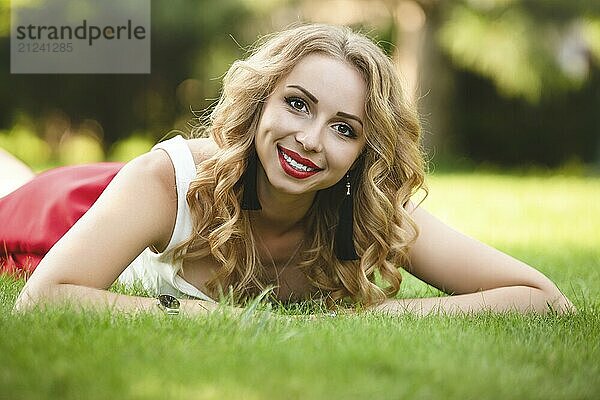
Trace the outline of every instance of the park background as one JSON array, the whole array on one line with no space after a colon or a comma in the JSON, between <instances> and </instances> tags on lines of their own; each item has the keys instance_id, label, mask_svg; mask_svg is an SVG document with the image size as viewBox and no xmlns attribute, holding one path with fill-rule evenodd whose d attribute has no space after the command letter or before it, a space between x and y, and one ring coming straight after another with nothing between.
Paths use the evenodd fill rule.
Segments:
<instances>
[{"instance_id":1,"label":"park background","mask_svg":"<svg viewBox=\"0 0 600 400\"><path fill-rule=\"evenodd\" d=\"M151 74L10 74L10 0L0 0L0 145L39 171L53 165L112 160L126 161L143 152L174 129L189 133L193 112L209 108L218 97L222 76L234 60L247 55L246 49L261 35L282 29L294 23L306 21L349 25L366 33L380 43L395 62L420 106L424 131L423 136L432 171L445 169L541 171L583 175L598 174L600 167L600 1L573 1L471 0L467 1L411 0L264 0L229 0L213 1L191 0L151 1Z\"/></svg>"},{"instance_id":2,"label":"park background","mask_svg":"<svg viewBox=\"0 0 600 400\"><path fill-rule=\"evenodd\" d=\"M0 399L191 398L308 399L355 398L466 399L598 399L600 387L600 133L600 1L521 0L384 0L295 0L152 1L151 75L10 75L10 1L0 0L0 145L39 171L53 166L107 160L129 160L175 130L189 132L194 110L204 110L216 101L224 72L260 36L302 21L346 24L366 32L383 45L407 80L422 114L424 146L428 154L430 193L422 206L449 225L537 268L551 279L579 309L575 316L538 315L415 316L340 315L336 318L314 315L292 320L257 316L248 311L241 319L219 314L191 320L151 314L132 316L106 312L97 314L58 309L13 316L10 311L24 282L0 274ZM400 299L446 295L403 271ZM312 311L278 310L277 315L289 313L302 317Z\"/></svg>"}]
</instances>

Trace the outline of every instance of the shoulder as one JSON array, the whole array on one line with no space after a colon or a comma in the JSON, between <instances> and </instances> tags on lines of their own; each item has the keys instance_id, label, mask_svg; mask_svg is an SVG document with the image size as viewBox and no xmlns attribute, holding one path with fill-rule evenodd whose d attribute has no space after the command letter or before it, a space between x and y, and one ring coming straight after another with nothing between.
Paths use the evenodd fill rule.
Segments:
<instances>
[{"instance_id":1,"label":"shoulder","mask_svg":"<svg viewBox=\"0 0 600 400\"><path fill-rule=\"evenodd\" d=\"M130 168L136 169L138 174L158 184L165 190L175 196L174 187L175 189L175 172L173 164L167 152L157 149L148 152L138 157L130 162ZM186 142L192 155L195 164L197 165L210 158L219 150L218 145L210 138L199 138L195 139L187 139Z\"/></svg>"},{"instance_id":2,"label":"shoulder","mask_svg":"<svg viewBox=\"0 0 600 400\"><path fill-rule=\"evenodd\" d=\"M167 153L163 151L152 150L137 157L128 163L126 167L131 170L131 174L139 179L143 179L145 183L152 186L156 189L160 189L160 194L167 194L173 191L175 186L175 174L173 165L171 160Z\"/></svg>"},{"instance_id":3,"label":"shoulder","mask_svg":"<svg viewBox=\"0 0 600 400\"><path fill-rule=\"evenodd\" d=\"M160 239L155 244L156 249L163 249L170 241L177 215L177 198L176 179L174 166L167 152L156 149L142 155L129 162L124 169L128 170L126 174L130 176L130 181L151 188L153 202L161 205L156 210L156 219L160 221L161 231ZM209 138L188 139L186 142L189 147L196 166L214 155L219 148L213 140Z\"/></svg>"},{"instance_id":4,"label":"shoulder","mask_svg":"<svg viewBox=\"0 0 600 400\"><path fill-rule=\"evenodd\" d=\"M193 139L188 139L187 143L194 159L195 164L197 165L210 158L219 150L218 146L212 138L197 138Z\"/></svg>"},{"instance_id":5,"label":"shoulder","mask_svg":"<svg viewBox=\"0 0 600 400\"><path fill-rule=\"evenodd\" d=\"M164 151L153 150L139 156L128 163L124 168L124 172L132 186L139 186L139 190L134 190L131 195L152 206L153 212L152 218L160 231L157 240L151 245L158 249L163 249L169 243L177 215L177 195L175 171L169 155ZM143 192L145 195L140 196Z\"/></svg>"},{"instance_id":6,"label":"shoulder","mask_svg":"<svg viewBox=\"0 0 600 400\"><path fill-rule=\"evenodd\" d=\"M136 175L145 179L159 190L160 193L176 200L177 196L176 191L176 181L174 165L170 157L167 152L158 149L147 152L128 163L128 167L135 170ZM188 139L186 142L193 157L194 163L197 165L213 156L219 148L213 140L209 138L201 138L197 139Z\"/></svg>"}]
</instances>

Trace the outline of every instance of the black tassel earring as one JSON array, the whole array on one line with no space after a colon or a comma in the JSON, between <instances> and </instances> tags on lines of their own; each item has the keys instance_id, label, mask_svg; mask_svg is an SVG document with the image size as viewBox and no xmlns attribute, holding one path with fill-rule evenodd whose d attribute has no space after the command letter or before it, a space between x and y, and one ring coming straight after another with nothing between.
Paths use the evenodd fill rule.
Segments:
<instances>
[{"instance_id":1,"label":"black tassel earring","mask_svg":"<svg viewBox=\"0 0 600 400\"><path fill-rule=\"evenodd\" d=\"M262 210L258 197L256 184L257 178L257 161L258 157L254 149L248 158L247 166L242 178L243 186L243 196L241 206L242 210Z\"/></svg>"},{"instance_id":2,"label":"black tassel earring","mask_svg":"<svg viewBox=\"0 0 600 400\"><path fill-rule=\"evenodd\" d=\"M334 248L337 258L342 261L347 261L358 260L359 258L356 253L353 241L353 201L351 193L350 174L347 172L346 179L346 195L345 195L339 210L339 220L335 235Z\"/></svg>"}]
</instances>

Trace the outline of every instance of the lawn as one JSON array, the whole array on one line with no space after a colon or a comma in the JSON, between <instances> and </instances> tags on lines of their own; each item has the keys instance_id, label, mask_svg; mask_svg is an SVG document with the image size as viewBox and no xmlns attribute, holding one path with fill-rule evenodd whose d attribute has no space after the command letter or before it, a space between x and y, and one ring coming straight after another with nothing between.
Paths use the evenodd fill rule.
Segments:
<instances>
[{"instance_id":1,"label":"lawn","mask_svg":"<svg viewBox=\"0 0 600 400\"><path fill-rule=\"evenodd\" d=\"M516 399L595 399L600 397L600 178L517 176L482 174L441 174L430 177L431 193L422 206L450 225L536 267L556 283L580 310L573 316L496 314L457 317L441 316L418 317L407 315L397 317L366 315L290 319L283 316L250 315L243 318L218 313L195 320L161 315L126 316L108 312L79 314L60 309L14 316L9 313L22 282L0 277L0 399L155 399L178 398L219 399L398 399L466 399L473 398ZM401 297L440 295L438 291L405 273Z\"/></svg>"}]
</instances>

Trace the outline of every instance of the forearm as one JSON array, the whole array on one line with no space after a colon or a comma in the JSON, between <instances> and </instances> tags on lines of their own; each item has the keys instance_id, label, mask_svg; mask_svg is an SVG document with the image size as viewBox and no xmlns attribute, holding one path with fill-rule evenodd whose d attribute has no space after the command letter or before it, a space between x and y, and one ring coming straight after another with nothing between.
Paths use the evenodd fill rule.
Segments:
<instances>
[{"instance_id":1,"label":"forearm","mask_svg":"<svg viewBox=\"0 0 600 400\"><path fill-rule=\"evenodd\" d=\"M106 310L128 313L149 312L162 313L158 306L155 298L125 295L111 292L104 290L69 284L62 284L36 290L24 290L15 303L14 311L26 311L41 306L67 304L76 311L95 310L101 311ZM179 301L181 305L180 314L189 316L207 314L215 310L219 304L206 301L184 299Z\"/></svg>"},{"instance_id":2,"label":"forearm","mask_svg":"<svg viewBox=\"0 0 600 400\"><path fill-rule=\"evenodd\" d=\"M546 313L550 311L549 305L556 311L562 313L575 310L571 302L558 291L550 295L541 289L525 286L511 286L492 289L474 293L442 297L407 299L390 299L379 305L370 308L371 311L395 314L414 313L420 315L426 315L434 313L445 313L450 315L468 313L476 313L485 311L502 312L508 311Z\"/></svg>"}]
</instances>

